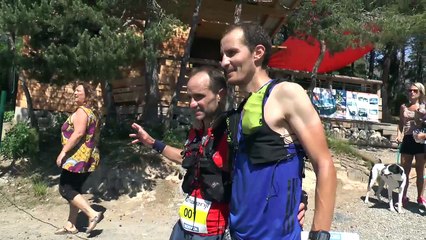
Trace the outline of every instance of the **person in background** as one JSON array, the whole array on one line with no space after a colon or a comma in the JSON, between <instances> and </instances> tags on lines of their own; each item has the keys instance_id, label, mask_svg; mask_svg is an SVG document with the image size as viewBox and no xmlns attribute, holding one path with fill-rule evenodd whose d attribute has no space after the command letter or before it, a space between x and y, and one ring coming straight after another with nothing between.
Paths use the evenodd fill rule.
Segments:
<instances>
[{"instance_id":1,"label":"person in background","mask_svg":"<svg viewBox=\"0 0 426 240\"><path fill-rule=\"evenodd\" d=\"M420 108L421 105L426 103L425 98L425 88L423 84L417 82L408 85L407 91L408 97L408 103L400 105L400 118L397 131L397 136L396 141L401 144L400 148L401 158L401 164L408 177L411 171L413 158L415 157L416 161L416 166L415 166L417 177L416 176L417 196L417 203L422 207L426 207L426 200L423 196L424 192L424 171L425 167L426 145L416 142L414 138L413 133L418 127L416 123L416 113ZM404 190L403 201L405 207L409 200L407 196L407 191L409 183L408 182Z\"/></svg>"},{"instance_id":2,"label":"person in background","mask_svg":"<svg viewBox=\"0 0 426 240\"><path fill-rule=\"evenodd\" d=\"M227 130L225 110L226 92L226 80L222 71L211 67L203 67L192 70L187 86L190 103L190 108L194 111L195 119L189 133L183 149L173 147L153 138L140 125L133 123L132 128L137 132L128 136L136 139L132 141L133 144L140 143L152 148L173 162L180 164L187 169L182 185L184 192L188 194L181 206L179 212L180 219L174 226L170 238L172 240L182 240L186 239L199 240L217 240L226 239L225 231L228 225L229 209L229 204L231 193L231 181L230 164L228 160L229 151L227 137ZM299 222L303 224L305 209L305 204L300 204Z\"/></svg>"},{"instance_id":3,"label":"person in background","mask_svg":"<svg viewBox=\"0 0 426 240\"><path fill-rule=\"evenodd\" d=\"M336 172L330 152L328 148L322 123L308 96L302 87L295 83L272 80L267 74L267 66L271 52L271 40L263 28L256 24L242 23L228 27L221 40L222 65L229 85L236 85L250 94L243 107L238 128L238 150L234 160L230 216L230 229L233 239L300 239L301 228L297 221L298 204L301 200L302 182L304 158L307 154L312 164L317 178L315 200L315 211L309 239L328 239L334 210L336 187Z\"/></svg>"},{"instance_id":4,"label":"person in background","mask_svg":"<svg viewBox=\"0 0 426 240\"><path fill-rule=\"evenodd\" d=\"M62 143L63 147L56 160L56 165L62 169L60 177L59 192L63 198L67 200L69 204L69 210L68 219L65 225L54 233L57 234L75 234L79 232L76 227L77 215L80 210L87 215L89 224L85 233L90 233L96 226L103 216L102 212L98 212L93 209L88 202L82 195L82 186L89 176L98 166L100 157L97 147L99 136L99 119L97 110L97 102L94 100L96 95L91 85L87 84L78 84L74 93L74 100L78 107L74 113L70 115L61 128Z\"/></svg>"}]
</instances>

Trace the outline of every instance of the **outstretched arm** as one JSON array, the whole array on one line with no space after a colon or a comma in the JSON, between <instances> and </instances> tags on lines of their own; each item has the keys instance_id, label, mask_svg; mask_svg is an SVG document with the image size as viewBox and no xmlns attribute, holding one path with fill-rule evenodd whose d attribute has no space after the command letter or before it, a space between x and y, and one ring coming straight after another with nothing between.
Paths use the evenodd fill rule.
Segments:
<instances>
[{"instance_id":1,"label":"outstretched arm","mask_svg":"<svg viewBox=\"0 0 426 240\"><path fill-rule=\"evenodd\" d=\"M327 143L323 126L319 117L304 89L300 85L292 83L286 83L276 90L280 91L274 96L281 96L280 100L282 104L285 120L287 121L305 150L312 163L317 179L315 194L315 212L312 226L312 230L330 230L332 220L334 211L336 188L336 172L330 152Z\"/></svg>"},{"instance_id":2,"label":"outstretched arm","mask_svg":"<svg viewBox=\"0 0 426 240\"><path fill-rule=\"evenodd\" d=\"M130 126L137 132L133 134L129 134L130 137L135 139L132 142L132 144L135 144L139 142L145 145L146 146L153 148L153 146L156 140L147 133L143 128L143 127L135 123L134 123ZM165 147L161 153L164 156L170 160L176 163L181 164L182 162L182 154L181 156L182 149L177 148L167 145L165 145Z\"/></svg>"}]
</instances>

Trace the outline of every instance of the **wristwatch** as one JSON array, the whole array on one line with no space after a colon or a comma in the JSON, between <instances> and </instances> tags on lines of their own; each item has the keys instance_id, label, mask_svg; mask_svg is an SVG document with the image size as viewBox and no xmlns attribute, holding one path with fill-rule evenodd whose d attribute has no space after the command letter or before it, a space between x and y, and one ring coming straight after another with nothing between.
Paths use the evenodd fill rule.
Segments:
<instances>
[{"instance_id":1,"label":"wristwatch","mask_svg":"<svg viewBox=\"0 0 426 240\"><path fill-rule=\"evenodd\" d=\"M321 231L311 231L310 230L308 239L311 240L329 240L330 238L330 233L327 231L319 230Z\"/></svg>"}]
</instances>

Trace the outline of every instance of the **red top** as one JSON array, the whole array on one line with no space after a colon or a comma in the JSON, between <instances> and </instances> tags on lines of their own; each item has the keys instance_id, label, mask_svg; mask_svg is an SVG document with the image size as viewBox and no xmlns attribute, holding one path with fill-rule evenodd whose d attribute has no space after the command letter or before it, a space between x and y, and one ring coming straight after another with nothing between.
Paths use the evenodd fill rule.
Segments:
<instances>
[{"instance_id":1,"label":"red top","mask_svg":"<svg viewBox=\"0 0 426 240\"><path fill-rule=\"evenodd\" d=\"M212 202L211 208L209 210L207 217L207 234L198 234L201 236L209 236L223 234L226 228L228 223L229 211L229 203L224 203ZM213 155L213 160L218 167L223 168L227 163L228 150L227 137L225 133L221 139L215 150L217 151ZM195 143L192 141L201 141L201 139L197 136L203 136L203 131L201 130L191 129L189 133L188 139L186 143L186 147L191 143ZM203 199L200 188L196 188L191 195L199 199ZM211 132L211 128L207 131Z\"/></svg>"}]
</instances>

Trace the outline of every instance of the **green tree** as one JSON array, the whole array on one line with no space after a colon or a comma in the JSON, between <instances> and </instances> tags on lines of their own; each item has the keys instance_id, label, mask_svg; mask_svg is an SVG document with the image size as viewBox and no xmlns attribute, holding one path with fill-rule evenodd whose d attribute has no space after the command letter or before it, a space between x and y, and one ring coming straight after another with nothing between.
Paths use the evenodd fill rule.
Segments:
<instances>
[{"instance_id":1,"label":"green tree","mask_svg":"<svg viewBox=\"0 0 426 240\"><path fill-rule=\"evenodd\" d=\"M370 31L369 26L375 18L374 14L369 14L365 12L362 0L342 0L340 1L326 0L320 1L303 1L298 8L289 15L288 19L290 34L298 36L300 38L308 40L312 37L318 40L320 44L320 54L312 70L312 81L308 92L311 94L316 83L318 69L324 57L326 50L332 54L342 50L350 46L362 46L370 42L374 37L374 31Z\"/></svg>"},{"instance_id":2,"label":"green tree","mask_svg":"<svg viewBox=\"0 0 426 240\"><path fill-rule=\"evenodd\" d=\"M424 26L426 26L426 14L425 12L426 2L422 1L412 1L394 0L392 1L380 1L372 2L366 5L368 10L380 12L380 17L376 21L380 29L380 33L376 43L377 50L380 56L379 63L382 72L381 77L383 82L382 89L382 104L383 120L388 121L391 119L392 108L397 115L397 111L400 103L399 99L404 89L404 83L406 82L405 69L405 53L406 45L413 39L425 39Z\"/></svg>"},{"instance_id":3,"label":"green tree","mask_svg":"<svg viewBox=\"0 0 426 240\"><path fill-rule=\"evenodd\" d=\"M395 81L391 84L389 75L392 75L392 71L396 70L394 79L398 79L398 69L402 69L399 64L395 62L397 52L401 50L406 42L412 37L421 33L424 29L426 19L424 11L424 1L407 1L397 0L385 1L343 0L339 1L325 0L320 1L303 1L299 9L289 15L289 28L292 32L300 37L305 38L312 36L320 41L321 53L312 70L312 76L313 80L310 89L312 90L316 83L316 73L324 55L326 49L332 53L339 51L349 46L358 45L364 45L367 43L374 43L376 48L371 54L370 63L374 60L381 58L382 78L383 83L382 90L382 98L383 120L386 121L390 120L389 102L390 98L390 93L394 85L398 86ZM371 67L375 66L370 64L369 72L370 78L375 70Z\"/></svg>"},{"instance_id":4,"label":"green tree","mask_svg":"<svg viewBox=\"0 0 426 240\"><path fill-rule=\"evenodd\" d=\"M2 56L9 56L0 59L14 59L14 64L19 72L23 70L30 74L30 76L42 82L64 84L77 79L101 83L105 89L111 89L109 85L110 80L120 77L123 70L142 60L147 60L147 73L154 75L154 71L159 67L155 62L159 55L160 43L171 36L172 25L177 22L171 15L167 15L155 1L122 0L103 0L99 1L81 0L70 1L64 0L5 0L0 3L0 36L6 36L8 48L4 51L4 47L0 48ZM158 90L153 93L152 88L158 88L158 81L150 82L152 78L146 77L148 89L146 99L151 99L150 95L154 95L154 104L147 100L147 109L152 105L158 106ZM29 52L16 51L16 37L27 36ZM108 103L113 103L110 98L104 100ZM142 19L147 17L146 26ZM114 106L106 107L112 111ZM110 91L107 95L112 96ZM27 99L31 100L30 95Z\"/></svg>"},{"instance_id":5,"label":"green tree","mask_svg":"<svg viewBox=\"0 0 426 240\"><path fill-rule=\"evenodd\" d=\"M143 118L144 124L150 126L157 125L159 122L159 100L159 89L158 85L159 81L158 69L159 69L158 59L161 55L160 46L165 40L172 36L173 28L182 25L180 21L172 15L168 15L160 4L155 0L147 0L146 3L147 14L146 25L144 32L145 39L144 44L146 53L145 68L145 85L146 89L145 100L145 104L143 112Z\"/></svg>"}]
</instances>

